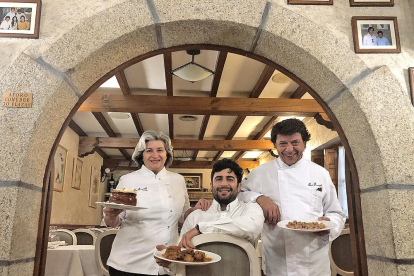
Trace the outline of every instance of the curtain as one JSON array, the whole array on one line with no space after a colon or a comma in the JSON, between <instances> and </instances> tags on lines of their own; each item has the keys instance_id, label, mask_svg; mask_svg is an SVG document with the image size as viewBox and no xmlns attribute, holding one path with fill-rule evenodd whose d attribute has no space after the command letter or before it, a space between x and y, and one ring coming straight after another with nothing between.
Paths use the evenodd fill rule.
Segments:
<instances>
[{"instance_id":1,"label":"curtain","mask_svg":"<svg viewBox=\"0 0 414 276\"><path fill-rule=\"evenodd\" d=\"M343 211L346 215L348 217L347 195L346 190L345 166L345 151L344 147L339 147L338 150L338 198Z\"/></svg>"}]
</instances>

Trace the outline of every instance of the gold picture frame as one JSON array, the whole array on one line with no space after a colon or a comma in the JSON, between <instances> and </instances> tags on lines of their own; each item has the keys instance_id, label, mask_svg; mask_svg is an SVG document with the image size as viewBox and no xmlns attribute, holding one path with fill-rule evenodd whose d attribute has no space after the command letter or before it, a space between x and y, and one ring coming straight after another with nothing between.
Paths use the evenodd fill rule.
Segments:
<instances>
[{"instance_id":1,"label":"gold picture frame","mask_svg":"<svg viewBox=\"0 0 414 276\"><path fill-rule=\"evenodd\" d=\"M202 184L203 174L201 173L180 173L184 178L186 184L187 190L199 191L202 190Z\"/></svg>"},{"instance_id":2,"label":"gold picture frame","mask_svg":"<svg viewBox=\"0 0 414 276\"><path fill-rule=\"evenodd\" d=\"M71 187L75 189L80 190L81 183L82 178L83 162L79 157L74 157L74 162L73 160L74 166L73 164L72 180Z\"/></svg>"},{"instance_id":3,"label":"gold picture frame","mask_svg":"<svg viewBox=\"0 0 414 276\"><path fill-rule=\"evenodd\" d=\"M68 151L64 146L58 145L58 146L55 153L54 160L54 177L53 181L54 185L54 191L63 192L64 182L65 184L66 171L66 167Z\"/></svg>"}]
</instances>

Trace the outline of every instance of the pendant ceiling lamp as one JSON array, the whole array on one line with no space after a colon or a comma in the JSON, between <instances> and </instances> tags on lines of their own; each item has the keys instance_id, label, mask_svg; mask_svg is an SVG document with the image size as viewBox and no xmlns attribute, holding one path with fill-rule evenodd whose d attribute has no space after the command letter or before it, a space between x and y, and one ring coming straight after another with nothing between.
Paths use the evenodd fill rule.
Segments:
<instances>
[{"instance_id":1,"label":"pendant ceiling lamp","mask_svg":"<svg viewBox=\"0 0 414 276\"><path fill-rule=\"evenodd\" d=\"M214 74L215 72L209 69L204 67L201 65L194 62L194 56L200 54L200 50L187 50L187 54L191 55L192 57L192 61L177 68L171 71L171 75L172 74L183 79L192 83L194 83L201 80L206 78Z\"/></svg>"}]
</instances>

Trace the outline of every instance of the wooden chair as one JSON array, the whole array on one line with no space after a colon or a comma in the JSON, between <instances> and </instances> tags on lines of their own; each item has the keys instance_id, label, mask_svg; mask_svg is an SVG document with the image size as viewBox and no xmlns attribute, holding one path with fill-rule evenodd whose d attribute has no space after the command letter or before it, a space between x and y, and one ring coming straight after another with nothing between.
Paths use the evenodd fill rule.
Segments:
<instances>
[{"instance_id":1,"label":"wooden chair","mask_svg":"<svg viewBox=\"0 0 414 276\"><path fill-rule=\"evenodd\" d=\"M192 239L192 243L200 250L206 250L217 254L221 256L221 261L213 264L202 266L186 266L186 276L205 276L209 275L236 276L261 276L259 258L253 245L246 240L223 234L218 234L212 233L210 234L204 234L196 236Z\"/></svg>"},{"instance_id":2,"label":"wooden chair","mask_svg":"<svg viewBox=\"0 0 414 276\"><path fill-rule=\"evenodd\" d=\"M64 241L69 245L77 245L77 238L75 234L72 231L64 229L57 229L55 233L60 239L60 241Z\"/></svg>"},{"instance_id":3,"label":"wooden chair","mask_svg":"<svg viewBox=\"0 0 414 276\"><path fill-rule=\"evenodd\" d=\"M100 275L110 276L109 275L108 267L106 263L111 251L112 245L116 235L118 231L118 229L113 229L109 230L99 234L96 239L95 248L95 257L98 268L100 272L99 276Z\"/></svg>"},{"instance_id":4,"label":"wooden chair","mask_svg":"<svg viewBox=\"0 0 414 276\"><path fill-rule=\"evenodd\" d=\"M341 233L339 237L337 237L334 241L330 243L330 248L329 252L331 268L331 276L337 276L337 274L343 276L354 276L353 268L352 255L350 237L350 232L349 228L345 228Z\"/></svg>"},{"instance_id":5,"label":"wooden chair","mask_svg":"<svg viewBox=\"0 0 414 276\"><path fill-rule=\"evenodd\" d=\"M95 233L92 231L88 229L77 229L72 232L76 235L77 239L77 244L80 245L95 245L96 237Z\"/></svg>"}]
</instances>

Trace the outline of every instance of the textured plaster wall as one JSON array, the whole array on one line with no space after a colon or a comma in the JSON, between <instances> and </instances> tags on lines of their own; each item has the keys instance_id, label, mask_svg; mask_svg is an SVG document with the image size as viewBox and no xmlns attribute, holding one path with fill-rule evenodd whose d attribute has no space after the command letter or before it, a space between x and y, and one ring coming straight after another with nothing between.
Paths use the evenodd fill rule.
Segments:
<instances>
[{"instance_id":1,"label":"textured plaster wall","mask_svg":"<svg viewBox=\"0 0 414 276\"><path fill-rule=\"evenodd\" d=\"M361 190L363 222L370 275L414 275L413 235L414 203L414 148L408 146L414 144L414 109L409 101L406 68L414 64L412 4L407 0L398 0L393 8L350 8L348 1L335 0L334 6L299 6L287 5L285 0L264 1L258 0L230 1L184 1L172 4L167 0L144 1L137 0L117 1L69 1L43 0L40 40L1 38L0 43L0 94L7 92L30 92L34 94L33 109L13 109L0 107L0 140L4 146L0 148L0 270L3 275L32 275L36 245L38 219L42 196L43 178L50 150L63 123L81 95L99 79L118 66L135 57L160 48L184 44L201 43L224 45L251 51L284 67L312 87L328 105L343 129L356 162ZM398 17L402 54L356 55L353 50L350 21L352 15L385 15Z\"/></svg>"},{"instance_id":2,"label":"textured plaster wall","mask_svg":"<svg viewBox=\"0 0 414 276\"><path fill-rule=\"evenodd\" d=\"M82 158L83 165L80 190L71 188L73 168L73 161L77 156L78 151L79 137L74 131L69 128L67 128L59 144L66 148L68 151L65 180L63 192L54 191L51 213L51 224L93 225L99 225L102 218L102 207L93 208L88 206L91 169L93 167L100 171L103 161L102 157L99 154L95 153ZM106 185L102 183L99 187L99 195L98 200L103 202Z\"/></svg>"}]
</instances>

